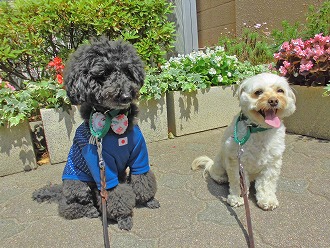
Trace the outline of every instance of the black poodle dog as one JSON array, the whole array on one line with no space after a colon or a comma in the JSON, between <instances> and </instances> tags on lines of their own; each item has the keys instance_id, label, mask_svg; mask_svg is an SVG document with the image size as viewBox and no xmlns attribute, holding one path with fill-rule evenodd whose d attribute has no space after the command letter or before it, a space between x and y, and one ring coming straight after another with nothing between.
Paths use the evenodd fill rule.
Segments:
<instances>
[{"instance_id":1,"label":"black poodle dog","mask_svg":"<svg viewBox=\"0 0 330 248\"><path fill-rule=\"evenodd\" d=\"M49 186L38 190L33 194L33 198L38 201L58 201L60 215L68 219L87 217L91 218L100 216L101 208L101 199L99 191L101 186L98 149L96 143L102 143L102 158L104 159L107 197L107 217L118 222L118 228L128 230L132 228L132 217L133 209L138 203L151 208L159 208L159 202L154 198L157 189L155 176L150 169L146 144L140 129L136 124L138 109L136 102L145 77L144 66L132 45L123 41L110 41L104 37L93 40L90 44L82 45L71 56L65 67L64 76L64 82L66 86L67 94L72 104L81 105L80 110L82 117L85 121L77 128L73 142L63 174L63 186ZM96 142L97 136L103 139L97 138L101 142Z\"/></svg>"}]
</instances>

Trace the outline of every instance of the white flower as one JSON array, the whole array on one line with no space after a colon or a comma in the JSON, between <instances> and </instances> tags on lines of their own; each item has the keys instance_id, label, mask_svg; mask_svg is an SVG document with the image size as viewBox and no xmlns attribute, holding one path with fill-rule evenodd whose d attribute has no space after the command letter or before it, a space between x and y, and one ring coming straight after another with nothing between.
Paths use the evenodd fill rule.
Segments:
<instances>
[{"instance_id":1,"label":"white flower","mask_svg":"<svg viewBox=\"0 0 330 248\"><path fill-rule=\"evenodd\" d=\"M224 51L224 47L218 46L216 46L215 49L215 51L220 51L220 52Z\"/></svg>"},{"instance_id":2,"label":"white flower","mask_svg":"<svg viewBox=\"0 0 330 248\"><path fill-rule=\"evenodd\" d=\"M221 61L222 59L222 57L220 56L216 56L214 59L215 62L217 63Z\"/></svg>"},{"instance_id":3,"label":"white flower","mask_svg":"<svg viewBox=\"0 0 330 248\"><path fill-rule=\"evenodd\" d=\"M213 68L211 68L208 73L212 75L215 75L216 74L216 70Z\"/></svg>"},{"instance_id":4,"label":"white flower","mask_svg":"<svg viewBox=\"0 0 330 248\"><path fill-rule=\"evenodd\" d=\"M255 24L254 27L258 29L259 28L263 25L259 24Z\"/></svg>"},{"instance_id":5,"label":"white flower","mask_svg":"<svg viewBox=\"0 0 330 248\"><path fill-rule=\"evenodd\" d=\"M218 77L218 82L222 82L223 80L223 78L220 74Z\"/></svg>"},{"instance_id":6,"label":"white flower","mask_svg":"<svg viewBox=\"0 0 330 248\"><path fill-rule=\"evenodd\" d=\"M229 72L227 73L228 77L231 77L232 76L231 72Z\"/></svg>"}]
</instances>

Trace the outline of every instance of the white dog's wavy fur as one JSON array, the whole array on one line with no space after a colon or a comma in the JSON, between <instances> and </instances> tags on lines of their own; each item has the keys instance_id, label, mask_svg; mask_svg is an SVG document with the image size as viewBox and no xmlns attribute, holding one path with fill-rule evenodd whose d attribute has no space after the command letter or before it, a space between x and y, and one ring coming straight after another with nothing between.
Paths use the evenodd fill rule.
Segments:
<instances>
[{"instance_id":1,"label":"white dog's wavy fur","mask_svg":"<svg viewBox=\"0 0 330 248\"><path fill-rule=\"evenodd\" d=\"M251 181L255 181L256 197L258 206L265 210L274 210L279 204L276 195L276 189L282 165L282 156L285 149L285 127L282 121L283 118L291 115L295 110L295 96L285 78L269 73L263 73L252 77L242 82L237 91L240 105L242 113L248 118L245 122L239 122L238 131L238 136L243 137L246 131L245 124L254 123L262 127L271 128L268 130L256 133L252 133L248 141L243 146L244 152L241 159L245 172L246 181L249 187ZM239 168L237 156L238 144L233 140L234 126L239 114L234 117L232 122L225 131L222 140L220 150L214 160L206 156L202 156L195 159L192 164L192 169L204 168L204 175L209 174L212 179L219 183L229 182L229 194L227 198L228 204L234 207L243 205L243 199L241 196L239 174ZM276 114L282 122L279 128L272 128L265 122L264 117L257 111L270 109L268 108L277 108ZM269 101L270 98L278 100L278 105L275 107L270 106Z\"/></svg>"}]
</instances>

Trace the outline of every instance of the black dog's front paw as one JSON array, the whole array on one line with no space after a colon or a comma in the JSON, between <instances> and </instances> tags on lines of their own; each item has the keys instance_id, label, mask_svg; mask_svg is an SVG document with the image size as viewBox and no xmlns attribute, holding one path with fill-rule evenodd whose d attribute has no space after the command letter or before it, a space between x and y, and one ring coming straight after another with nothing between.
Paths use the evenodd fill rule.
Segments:
<instances>
[{"instance_id":1,"label":"black dog's front paw","mask_svg":"<svg viewBox=\"0 0 330 248\"><path fill-rule=\"evenodd\" d=\"M132 216L128 216L124 217L121 217L117 218L118 226L119 229L123 230L127 230L127 231L131 230L133 225L133 221Z\"/></svg>"},{"instance_id":2,"label":"black dog's front paw","mask_svg":"<svg viewBox=\"0 0 330 248\"><path fill-rule=\"evenodd\" d=\"M158 200L154 198L152 198L152 199L147 202L146 201L146 206L149 208L153 209L161 207L160 206L160 204Z\"/></svg>"}]
</instances>

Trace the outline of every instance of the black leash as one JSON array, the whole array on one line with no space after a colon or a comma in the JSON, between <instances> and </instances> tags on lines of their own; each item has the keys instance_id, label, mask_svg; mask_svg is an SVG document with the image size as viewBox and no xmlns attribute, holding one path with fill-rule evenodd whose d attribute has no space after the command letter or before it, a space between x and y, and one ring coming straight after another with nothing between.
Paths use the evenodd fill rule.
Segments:
<instances>
[{"instance_id":1,"label":"black leash","mask_svg":"<svg viewBox=\"0 0 330 248\"><path fill-rule=\"evenodd\" d=\"M106 208L107 204L108 194L106 190L105 170L105 164L102 155L102 138L99 142L98 137L96 140L99 159L100 174L101 180L101 188L100 192L102 207L102 223L103 227L104 247L106 248L110 248L110 244L108 228L107 217L107 212Z\"/></svg>"}]
</instances>

